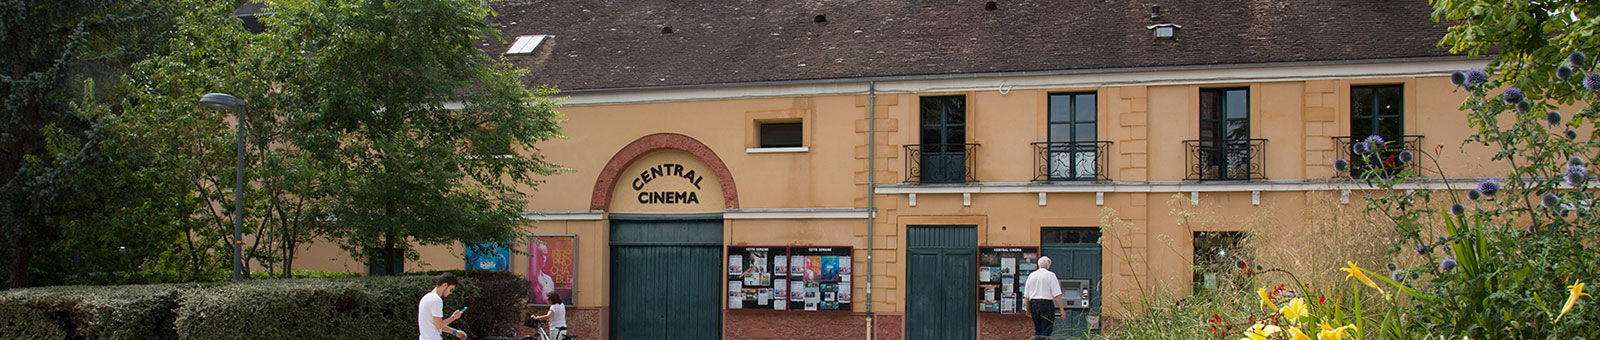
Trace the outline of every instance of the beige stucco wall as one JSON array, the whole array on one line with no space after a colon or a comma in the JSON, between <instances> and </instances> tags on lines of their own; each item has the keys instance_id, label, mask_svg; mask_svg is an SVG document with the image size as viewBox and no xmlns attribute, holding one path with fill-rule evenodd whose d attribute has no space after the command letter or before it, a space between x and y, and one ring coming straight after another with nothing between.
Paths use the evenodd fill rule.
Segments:
<instances>
[{"instance_id":1,"label":"beige stucco wall","mask_svg":"<svg viewBox=\"0 0 1600 340\"><path fill-rule=\"evenodd\" d=\"M1424 150L1435 152L1451 177L1484 177L1504 172L1487 159L1488 149L1460 144L1472 132L1458 108L1464 97L1444 76L1431 76L1084 88L1062 88L877 94L876 121L868 121L867 95L841 95L576 106L561 108L568 138L540 144L540 152L549 160L574 171L549 176L530 196L528 211L588 210L598 176L617 151L645 135L668 132L686 135L706 145L723 161L733 177L714 180L735 182L740 208L866 208L866 127L877 124L877 183L896 184L905 180L902 145L918 143L918 97L936 95L967 96L969 143L979 143L977 179L985 183L1027 183L1033 179L1033 151L1029 143L1047 140L1048 93L1096 91L1100 139L1111 141L1109 177L1115 181L1183 181L1186 175L1184 141L1198 136L1198 90L1205 87L1249 87L1252 137L1267 139L1266 175L1271 181L1333 178L1332 162L1345 154L1332 148L1331 137L1349 134L1349 87L1364 84L1404 84L1405 133L1424 135ZM1199 207L1222 222L1181 224L1170 214L1173 193L1189 198L1188 192L1105 193L1103 206L1095 203L1095 193L1050 193L1042 206L1036 193L975 193L967 207L961 194L922 194L912 207L906 194L878 194L873 202L879 210L871 239L874 311L903 313L905 278L905 227L918 224L978 224L980 246L1039 246L1040 227L1099 227L1106 208L1135 227L1105 231L1103 267L1103 308L1114 313L1139 293L1136 282L1188 293L1192 256L1192 231L1242 230L1244 223L1262 225L1289 235L1312 232L1306 221L1311 197L1331 192L1267 192L1253 205L1250 192L1201 193ZM808 245L856 247L856 268L867 267L867 221L860 219L763 219L726 221L723 235L726 245ZM528 222L530 233L579 235L578 305L605 306L608 255L605 220ZM756 121L804 121L804 152L754 153ZM365 267L340 258L336 248L320 243L309 248L297 265L305 269L362 271ZM421 263L407 263L408 270L461 268L460 247L423 247ZM527 259L520 255L513 258L515 272L524 273ZM700 208L649 212L705 212L717 209ZM866 284L857 284L853 295L866 297ZM624 186L634 176L624 171L617 185ZM855 281L864 283L867 271L857 269Z\"/></svg>"}]
</instances>

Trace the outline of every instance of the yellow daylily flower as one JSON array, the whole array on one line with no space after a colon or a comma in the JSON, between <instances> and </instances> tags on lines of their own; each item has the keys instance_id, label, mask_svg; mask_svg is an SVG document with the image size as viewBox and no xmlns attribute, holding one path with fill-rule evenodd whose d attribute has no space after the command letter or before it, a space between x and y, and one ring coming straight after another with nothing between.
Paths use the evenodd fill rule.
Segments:
<instances>
[{"instance_id":1,"label":"yellow daylily flower","mask_svg":"<svg viewBox=\"0 0 1600 340\"><path fill-rule=\"evenodd\" d=\"M1569 296L1556 320L1557 322L1573 308L1579 297L1586 296L1591 296L1583 291L1585 284L1580 281L1575 281L1575 285L1568 286L1569 292Z\"/></svg>"},{"instance_id":2,"label":"yellow daylily flower","mask_svg":"<svg viewBox=\"0 0 1600 340\"><path fill-rule=\"evenodd\" d=\"M1279 326L1261 324L1257 323L1244 333L1247 337L1239 339L1242 340L1265 340L1269 336L1281 330Z\"/></svg>"},{"instance_id":3,"label":"yellow daylily flower","mask_svg":"<svg viewBox=\"0 0 1600 340\"><path fill-rule=\"evenodd\" d=\"M1260 298L1262 307L1266 310L1275 310L1279 308L1270 301L1270 295L1265 288L1259 288L1258 291L1258 295ZM1270 307L1270 309L1267 308Z\"/></svg>"},{"instance_id":4,"label":"yellow daylily flower","mask_svg":"<svg viewBox=\"0 0 1600 340\"><path fill-rule=\"evenodd\" d=\"M1291 340L1311 340L1311 338L1299 329L1296 327L1292 327L1291 330L1292 335Z\"/></svg>"},{"instance_id":5,"label":"yellow daylily flower","mask_svg":"<svg viewBox=\"0 0 1600 340\"><path fill-rule=\"evenodd\" d=\"M1336 329L1331 327L1325 322L1324 322L1319 325L1321 329L1318 336L1318 340L1343 340L1346 336L1345 331L1347 330L1358 329L1353 325L1346 325Z\"/></svg>"},{"instance_id":6,"label":"yellow daylily flower","mask_svg":"<svg viewBox=\"0 0 1600 340\"><path fill-rule=\"evenodd\" d=\"M1387 294L1384 290L1378 286L1359 268L1355 262L1351 261L1347 261L1349 267L1345 268L1341 268L1341 270L1348 272L1347 278L1355 278L1371 288L1378 289L1382 293Z\"/></svg>"},{"instance_id":7,"label":"yellow daylily flower","mask_svg":"<svg viewBox=\"0 0 1600 340\"><path fill-rule=\"evenodd\" d=\"M1295 298L1290 301L1290 303L1279 310L1279 313L1292 322L1300 319L1310 314L1308 310L1307 306L1302 298Z\"/></svg>"}]
</instances>

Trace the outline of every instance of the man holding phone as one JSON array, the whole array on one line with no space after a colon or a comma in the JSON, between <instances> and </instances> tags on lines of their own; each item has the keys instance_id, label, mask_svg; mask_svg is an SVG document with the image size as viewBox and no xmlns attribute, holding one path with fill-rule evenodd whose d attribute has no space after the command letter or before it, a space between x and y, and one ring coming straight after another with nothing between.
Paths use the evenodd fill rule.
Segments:
<instances>
[{"instance_id":1,"label":"man holding phone","mask_svg":"<svg viewBox=\"0 0 1600 340\"><path fill-rule=\"evenodd\" d=\"M450 323L459 319L466 308L456 311L448 318L443 318L443 305L442 298L450 295L459 284L452 273L444 273L436 281L436 286L419 301L418 312L419 340L442 340L441 334L448 332L454 337L463 340L467 338L466 332L449 327Z\"/></svg>"}]
</instances>

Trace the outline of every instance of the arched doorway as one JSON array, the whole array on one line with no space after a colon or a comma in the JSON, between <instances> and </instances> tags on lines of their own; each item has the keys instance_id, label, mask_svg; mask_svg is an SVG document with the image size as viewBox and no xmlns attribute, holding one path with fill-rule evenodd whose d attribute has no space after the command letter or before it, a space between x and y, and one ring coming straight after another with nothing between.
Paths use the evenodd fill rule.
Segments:
<instances>
[{"instance_id":1,"label":"arched doorway","mask_svg":"<svg viewBox=\"0 0 1600 340\"><path fill-rule=\"evenodd\" d=\"M636 140L615 155L598 179L591 204L594 209L609 211L610 336L621 339L714 339L722 336L722 282L723 210L738 207L731 175L709 148L689 137L676 134L656 134Z\"/></svg>"}]
</instances>

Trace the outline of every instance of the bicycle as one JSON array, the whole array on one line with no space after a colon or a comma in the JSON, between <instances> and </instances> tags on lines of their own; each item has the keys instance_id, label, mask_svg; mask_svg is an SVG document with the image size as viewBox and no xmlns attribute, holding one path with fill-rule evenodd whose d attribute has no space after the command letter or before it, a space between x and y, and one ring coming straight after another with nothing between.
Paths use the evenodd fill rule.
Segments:
<instances>
[{"instance_id":1,"label":"bicycle","mask_svg":"<svg viewBox=\"0 0 1600 340\"><path fill-rule=\"evenodd\" d=\"M574 340L577 338L567 333L567 326L557 327L554 334L549 333L546 326L548 322L547 320L529 319L523 323L525 326L535 329L536 333L521 338L518 340Z\"/></svg>"}]
</instances>

